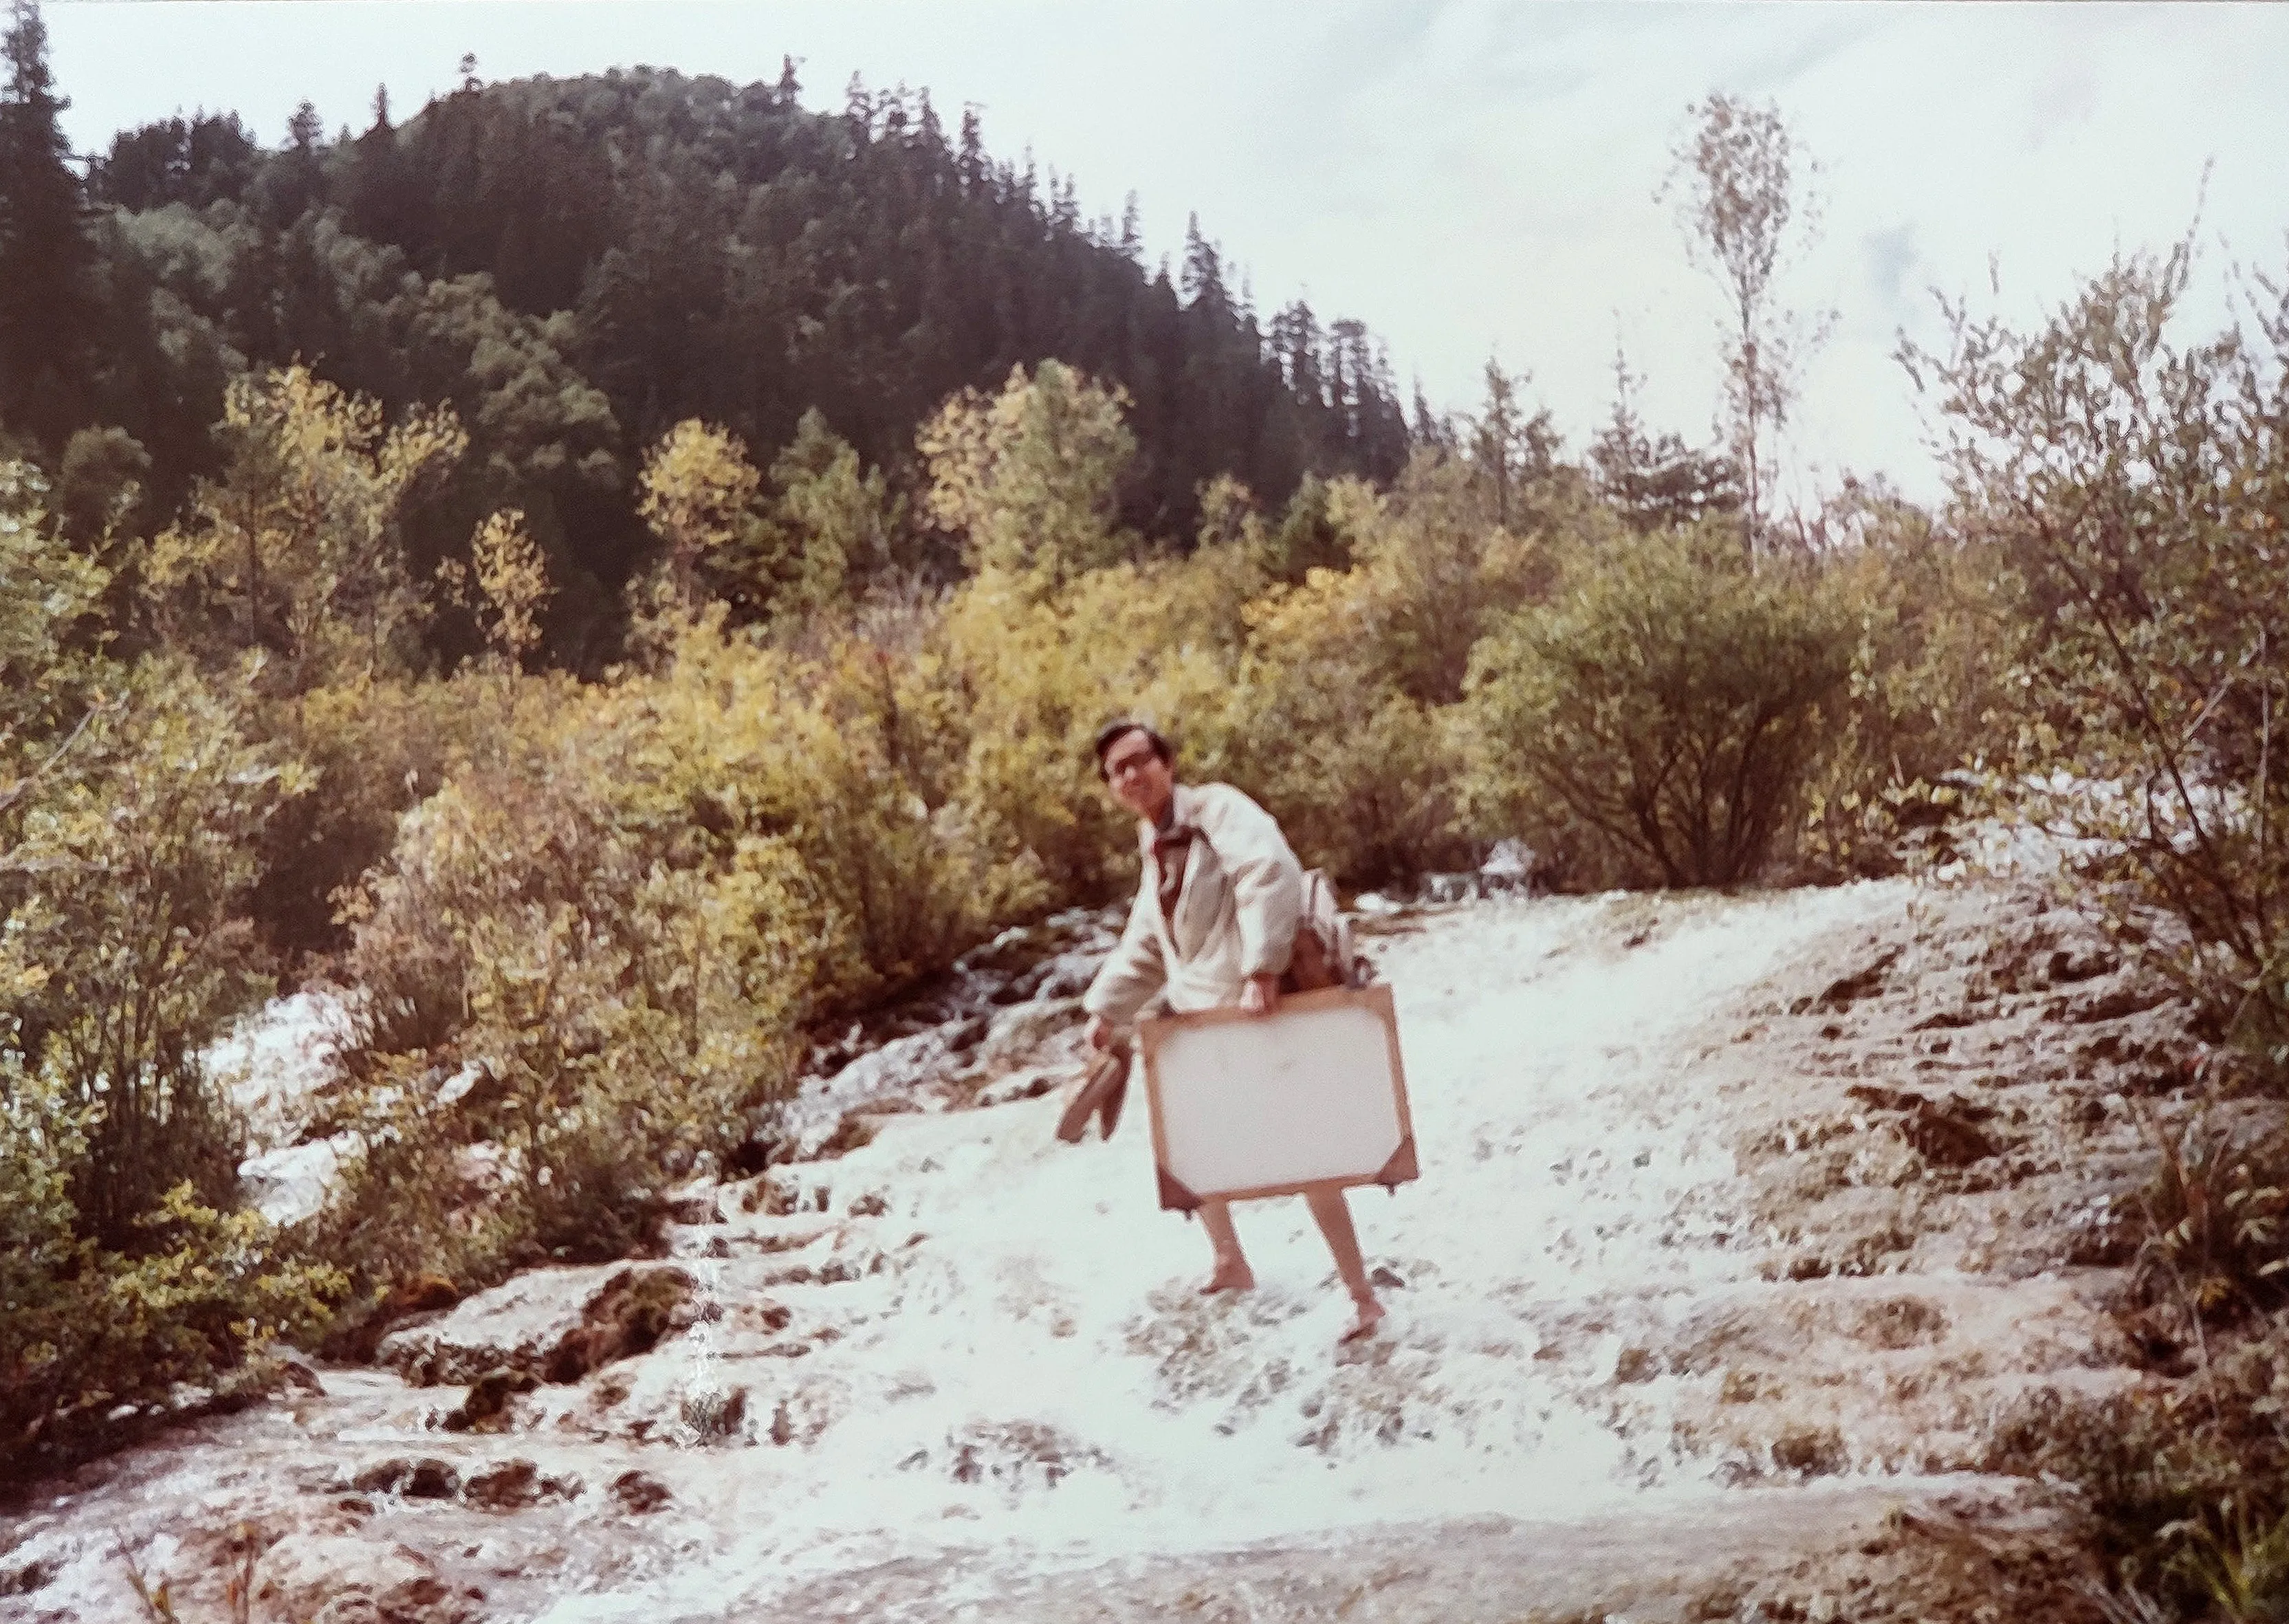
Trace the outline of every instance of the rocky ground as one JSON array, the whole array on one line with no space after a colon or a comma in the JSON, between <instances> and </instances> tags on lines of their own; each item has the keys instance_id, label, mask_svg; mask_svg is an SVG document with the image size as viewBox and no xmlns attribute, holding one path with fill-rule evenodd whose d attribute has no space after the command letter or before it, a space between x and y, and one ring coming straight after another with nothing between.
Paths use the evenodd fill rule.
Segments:
<instances>
[{"instance_id":1,"label":"rocky ground","mask_svg":"<svg viewBox=\"0 0 2289 1624\"><path fill-rule=\"evenodd\" d=\"M401 1323L369 1366L309 1369L274 1402L195 1423L22 1495L0 1521L0 1618L136 1619L136 1573L187 1620L232 1618L235 1585L256 1619L326 1620L976 1619L1844 1620L2097 1619L2072 1500L2020 1476L1992 1445L1996 1420L2032 1390L2109 1391L2172 1351L2133 1345L2110 1311L2130 1244L2124 1215L2152 1161L2138 1116L2179 1111L2199 1048L2178 1007L2032 892L1895 882L1766 896L1498 899L1383 915L1371 943L1399 997L1423 1181L1354 1201L1393 1315L1371 1345L1337 1351L1344 1306L1297 1202L1241 1213L1262 1286L1239 1302L1192 1294L1207 1254L1195 1229L1154 1211L1142 1112L1110 1143L1059 1146L1049 1131L1077 1060L1074 996L1105 943L1105 921L1078 914L985 948L937 990L824 1051L778 1165L683 1190L664 1258L538 1271Z\"/></svg>"}]
</instances>

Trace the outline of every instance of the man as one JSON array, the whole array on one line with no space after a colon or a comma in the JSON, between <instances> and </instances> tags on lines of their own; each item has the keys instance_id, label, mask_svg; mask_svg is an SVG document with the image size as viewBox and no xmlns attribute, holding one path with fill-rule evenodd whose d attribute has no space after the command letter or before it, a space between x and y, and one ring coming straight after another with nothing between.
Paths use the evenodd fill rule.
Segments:
<instances>
[{"instance_id":1,"label":"man","mask_svg":"<svg viewBox=\"0 0 2289 1624\"><path fill-rule=\"evenodd\" d=\"M1144 863L1139 889L1122 937L1083 997L1090 1045L1103 1050L1155 995L1176 1013L1237 1005L1256 1015L1273 1013L1303 906L1303 872L1274 819L1243 792L1224 784L1178 784L1172 747L1160 733L1140 722L1121 720L1101 730L1094 744L1099 774L1114 798L1137 816ZM1384 1312L1369 1285L1343 1188L1330 1183L1308 1190L1306 1198L1355 1306L1356 1316L1342 1341L1370 1336ZM1246 1291L1255 1284L1225 1201L1207 1200L1199 1212L1214 1252L1214 1270L1202 1292Z\"/></svg>"}]
</instances>

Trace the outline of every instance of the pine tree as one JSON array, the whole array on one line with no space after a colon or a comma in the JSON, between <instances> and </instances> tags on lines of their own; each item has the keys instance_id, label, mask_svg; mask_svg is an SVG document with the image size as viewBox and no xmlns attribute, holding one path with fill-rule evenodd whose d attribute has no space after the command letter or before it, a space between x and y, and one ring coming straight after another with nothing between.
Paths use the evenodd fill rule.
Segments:
<instances>
[{"instance_id":1,"label":"pine tree","mask_svg":"<svg viewBox=\"0 0 2289 1624\"><path fill-rule=\"evenodd\" d=\"M1549 477L1555 465L1559 440L1547 408L1528 414L1520 399L1529 375L1506 373L1492 356L1486 363L1487 405L1473 424L1469 446L1479 477L1489 483L1493 493L1495 523L1508 528L1519 506L1519 494L1525 487Z\"/></svg>"},{"instance_id":2,"label":"pine tree","mask_svg":"<svg viewBox=\"0 0 2289 1624\"><path fill-rule=\"evenodd\" d=\"M56 447L78 419L84 402L82 358L93 316L87 277L92 255L80 186L58 120L68 102L55 94L46 60L46 34L36 0L11 0L9 28L0 44L7 80L0 91L0 419Z\"/></svg>"},{"instance_id":3,"label":"pine tree","mask_svg":"<svg viewBox=\"0 0 2289 1624\"><path fill-rule=\"evenodd\" d=\"M1774 513L1775 458L1800 390L1804 366L1832 331L1835 312L1802 313L1780 305L1773 286L1777 271L1808 251L1817 235L1818 203L1810 187L1818 167L1806 159L1775 104L1754 105L1717 92L1688 110L1693 123L1672 153L1673 167L1663 195L1675 197L1689 257L1723 288L1731 307L1725 328L1726 402L1732 458L1742 473L1745 500L1743 537L1752 558Z\"/></svg>"},{"instance_id":4,"label":"pine tree","mask_svg":"<svg viewBox=\"0 0 2289 1624\"><path fill-rule=\"evenodd\" d=\"M1588 459L1599 492L1632 529L1640 532L1693 524L1705 518L1738 514L1744 498L1738 467L1727 456L1694 450L1671 431L1651 436L1636 412L1633 395L1639 378L1617 348L1615 362L1616 390L1611 420L1590 442Z\"/></svg>"},{"instance_id":5,"label":"pine tree","mask_svg":"<svg viewBox=\"0 0 2289 1624\"><path fill-rule=\"evenodd\" d=\"M288 119L288 146L277 163L264 168L252 189L254 203L263 219L275 230L288 227L309 208L323 201L325 189L322 147L324 127L315 106L306 99Z\"/></svg>"}]
</instances>

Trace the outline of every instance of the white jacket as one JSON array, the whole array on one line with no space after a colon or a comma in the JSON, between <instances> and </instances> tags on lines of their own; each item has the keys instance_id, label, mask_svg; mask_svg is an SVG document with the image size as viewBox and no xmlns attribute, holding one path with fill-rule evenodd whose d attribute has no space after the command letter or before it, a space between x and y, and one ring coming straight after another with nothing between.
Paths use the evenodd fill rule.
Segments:
<instances>
[{"instance_id":1,"label":"white jacket","mask_svg":"<svg viewBox=\"0 0 2289 1624\"><path fill-rule=\"evenodd\" d=\"M1129 1025L1157 993L1176 1013L1235 1005L1248 977L1284 973L1303 905L1303 871L1274 819L1248 795L1228 784L1175 785L1173 824L1196 832L1187 849L1181 892L1169 917L1164 917L1159 898L1160 875L1152 823L1138 824L1143 862L1139 888L1123 935L1084 995L1083 1008L1117 1026Z\"/></svg>"}]
</instances>

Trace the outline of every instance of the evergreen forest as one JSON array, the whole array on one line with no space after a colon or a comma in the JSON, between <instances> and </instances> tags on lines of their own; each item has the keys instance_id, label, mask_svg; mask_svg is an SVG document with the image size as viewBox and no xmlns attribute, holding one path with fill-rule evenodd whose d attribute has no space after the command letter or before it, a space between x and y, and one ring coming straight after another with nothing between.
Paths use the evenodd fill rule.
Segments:
<instances>
[{"instance_id":1,"label":"evergreen forest","mask_svg":"<svg viewBox=\"0 0 2289 1624\"><path fill-rule=\"evenodd\" d=\"M98 512L131 470L149 512L165 514L219 462L211 434L233 375L293 362L397 413L417 403L451 402L472 437L470 453L403 521L415 568L432 569L485 513L521 509L560 586L546 631L551 655L594 660L618 629L615 597L650 545L631 495L642 451L676 421L704 418L763 453L790 443L810 410L899 490L912 482L913 430L943 397L1052 356L1121 389L1138 450L1116 493L1121 518L1142 536L1188 534L1206 481L1230 473L1266 501L1285 502L1306 475L1395 475L1414 438L1379 344L1355 321L1324 321L1300 299L1261 318L1195 222L1177 267L1146 264L1137 219L1084 220L1071 180L990 155L974 111L947 130L926 93L849 85L841 114L805 111L792 63L777 84L743 86L652 68L463 87L397 123L381 92L365 131L327 138L307 104L275 148L228 114L179 116L117 135L80 182L61 152L55 100L27 20L17 28L4 157L12 227L0 244L0 420L22 445L61 459L85 432L65 511ZM890 564L943 580L959 566L928 534L897 534Z\"/></svg>"}]
</instances>

